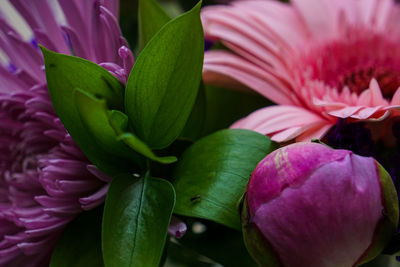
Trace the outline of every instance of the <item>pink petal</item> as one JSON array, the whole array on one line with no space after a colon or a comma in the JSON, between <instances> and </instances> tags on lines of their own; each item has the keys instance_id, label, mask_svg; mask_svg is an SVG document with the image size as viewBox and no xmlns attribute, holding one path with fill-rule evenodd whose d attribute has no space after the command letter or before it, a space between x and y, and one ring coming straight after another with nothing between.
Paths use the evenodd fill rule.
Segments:
<instances>
[{"instance_id":1,"label":"pink petal","mask_svg":"<svg viewBox=\"0 0 400 267\"><path fill-rule=\"evenodd\" d=\"M358 100L357 104L361 106L371 106L372 101L371 90L372 89L365 89L360 95L358 99Z\"/></svg>"},{"instance_id":2,"label":"pink petal","mask_svg":"<svg viewBox=\"0 0 400 267\"><path fill-rule=\"evenodd\" d=\"M372 23L377 6L379 1L373 0L365 0L361 2L358 2L358 8L356 8L360 11L359 13L359 17L362 23L367 24L372 24Z\"/></svg>"},{"instance_id":3,"label":"pink petal","mask_svg":"<svg viewBox=\"0 0 400 267\"><path fill-rule=\"evenodd\" d=\"M387 18L386 23L387 30L391 32L394 36L399 36L400 34L400 30L398 26L398 19L400 15L400 8L396 5L395 7L391 8L391 11Z\"/></svg>"},{"instance_id":4,"label":"pink petal","mask_svg":"<svg viewBox=\"0 0 400 267\"><path fill-rule=\"evenodd\" d=\"M242 50L251 51L252 54L265 62L273 63L273 66L281 64L279 61L280 57L279 54L279 50L275 43L266 38L265 34L261 33L251 25L248 25L247 20L243 20L239 14L234 14L221 11L218 13L211 13L208 15L208 19L213 21L212 26L208 27L207 34L213 37L217 37L229 45L231 42L235 47L239 47Z\"/></svg>"},{"instance_id":5,"label":"pink petal","mask_svg":"<svg viewBox=\"0 0 400 267\"><path fill-rule=\"evenodd\" d=\"M269 133L279 131L289 127L287 126L297 126L312 123L318 122L322 119L319 116L304 109L299 107L293 106L278 105L276 106L271 106L260 109L252 113L248 116L242 119L231 126L233 128L262 129L262 133Z\"/></svg>"},{"instance_id":6,"label":"pink petal","mask_svg":"<svg viewBox=\"0 0 400 267\"><path fill-rule=\"evenodd\" d=\"M392 9L396 7L394 1L390 0L380 0L378 1L377 2L377 8L374 13L375 17L374 18L374 22L376 27L381 30L386 30L387 22L389 18Z\"/></svg>"},{"instance_id":7,"label":"pink petal","mask_svg":"<svg viewBox=\"0 0 400 267\"><path fill-rule=\"evenodd\" d=\"M334 124L334 123L330 124L320 124L309 129L296 138L296 142L310 142L311 140L315 138L317 139L321 139L329 130Z\"/></svg>"},{"instance_id":8,"label":"pink petal","mask_svg":"<svg viewBox=\"0 0 400 267\"><path fill-rule=\"evenodd\" d=\"M274 102L281 104L293 104L293 94L287 86L284 83L264 70L245 60L233 54L223 51L210 51L205 54L205 57L203 71L203 77L207 83L215 84L216 83L220 83L219 78L220 76L213 75L213 73L221 74L230 78L254 90ZM216 81L212 79L216 77Z\"/></svg>"},{"instance_id":9,"label":"pink petal","mask_svg":"<svg viewBox=\"0 0 400 267\"><path fill-rule=\"evenodd\" d=\"M400 110L400 105L390 105L385 107L382 109L386 111L387 110L393 111L394 110Z\"/></svg>"},{"instance_id":10,"label":"pink petal","mask_svg":"<svg viewBox=\"0 0 400 267\"><path fill-rule=\"evenodd\" d=\"M385 110L384 107L380 106L376 107L365 107L356 113L351 116L351 118L359 119L362 120L366 119L375 120L382 120L386 118L390 113L390 111Z\"/></svg>"},{"instance_id":11,"label":"pink petal","mask_svg":"<svg viewBox=\"0 0 400 267\"><path fill-rule=\"evenodd\" d=\"M390 104L393 105L400 105L400 86L395 92L393 96Z\"/></svg>"},{"instance_id":12,"label":"pink petal","mask_svg":"<svg viewBox=\"0 0 400 267\"><path fill-rule=\"evenodd\" d=\"M313 100L313 104L316 106L320 107L324 107L326 111L327 109L328 111L332 110L335 110L347 107L347 105L343 103L338 102L334 102L318 99L320 98L314 98Z\"/></svg>"},{"instance_id":13,"label":"pink petal","mask_svg":"<svg viewBox=\"0 0 400 267\"><path fill-rule=\"evenodd\" d=\"M271 135L272 140L281 142L289 140L303 133L313 127L321 126L319 127L325 127L325 125L331 125L332 123L314 113L300 107L279 105L280 106L272 106L259 109L248 116L238 121L231 126L231 128L241 128L253 130L264 134Z\"/></svg>"},{"instance_id":14,"label":"pink petal","mask_svg":"<svg viewBox=\"0 0 400 267\"><path fill-rule=\"evenodd\" d=\"M371 105L374 106L382 105L386 105L388 104L386 100L384 99L382 95L381 90L377 81L375 80L377 79L372 79L370 82L369 88L371 91Z\"/></svg>"},{"instance_id":15,"label":"pink petal","mask_svg":"<svg viewBox=\"0 0 400 267\"><path fill-rule=\"evenodd\" d=\"M204 8L202 12L202 18L206 34L209 34L209 29L212 28L215 22L212 18L218 17L222 13L236 14L245 22L252 25L253 31L259 31L277 46L294 47L304 43L308 33L303 22L294 9L290 6L274 1L247 1L245 2L237 1L232 3L232 7L222 6L213 6ZM215 37L221 39L220 35Z\"/></svg>"},{"instance_id":16,"label":"pink petal","mask_svg":"<svg viewBox=\"0 0 400 267\"><path fill-rule=\"evenodd\" d=\"M293 127L289 128L271 136L271 140L277 142L285 142L293 139L301 134L305 131L305 127L300 127Z\"/></svg>"},{"instance_id":17,"label":"pink petal","mask_svg":"<svg viewBox=\"0 0 400 267\"><path fill-rule=\"evenodd\" d=\"M336 117L343 118L347 118L358 112L358 111L364 107L361 106L347 106L345 107L337 110L329 111L328 110L328 114Z\"/></svg>"},{"instance_id":18,"label":"pink petal","mask_svg":"<svg viewBox=\"0 0 400 267\"><path fill-rule=\"evenodd\" d=\"M329 2L320 0L292 0L292 4L295 6L306 23L314 38L319 39L330 37L334 31L335 27L335 19L334 15L329 10Z\"/></svg>"},{"instance_id":19,"label":"pink petal","mask_svg":"<svg viewBox=\"0 0 400 267\"><path fill-rule=\"evenodd\" d=\"M344 100L344 102L348 103L349 102L351 101L351 92L348 86L344 86L344 87L340 95L340 98Z\"/></svg>"},{"instance_id":20,"label":"pink petal","mask_svg":"<svg viewBox=\"0 0 400 267\"><path fill-rule=\"evenodd\" d=\"M390 0L378 0L380 1L372 0L365 0L358 3L358 10L362 12L360 12L362 22L370 26L374 26L380 30L384 30L390 17L391 10L395 7L394 1Z\"/></svg>"}]
</instances>

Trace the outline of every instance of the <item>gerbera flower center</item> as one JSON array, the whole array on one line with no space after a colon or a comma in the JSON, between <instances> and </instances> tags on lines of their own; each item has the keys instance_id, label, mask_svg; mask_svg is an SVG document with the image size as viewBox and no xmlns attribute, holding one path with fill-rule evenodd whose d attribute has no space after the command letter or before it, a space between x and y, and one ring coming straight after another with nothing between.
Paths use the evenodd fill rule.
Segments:
<instances>
[{"instance_id":1,"label":"gerbera flower center","mask_svg":"<svg viewBox=\"0 0 400 267\"><path fill-rule=\"evenodd\" d=\"M311 69L310 78L322 81L340 92L347 86L353 92L359 95L365 90L368 89L371 79L376 79L385 98L390 100L397 89L400 85L400 48L394 41L385 36L376 34L374 35L363 32L357 32L348 39L342 38L341 41L333 41L318 48L311 49L306 59L307 64Z\"/></svg>"},{"instance_id":2,"label":"gerbera flower center","mask_svg":"<svg viewBox=\"0 0 400 267\"><path fill-rule=\"evenodd\" d=\"M363 69L355 70L339 78L338 89L348 86L351 91L360 94L364 90L368 88L371 79L375 78L380 86L384 98L391 99L394 93L400 85L400 72L392 69L377 67L371 67L373 66Z\"/></svg>"}]
</instances>

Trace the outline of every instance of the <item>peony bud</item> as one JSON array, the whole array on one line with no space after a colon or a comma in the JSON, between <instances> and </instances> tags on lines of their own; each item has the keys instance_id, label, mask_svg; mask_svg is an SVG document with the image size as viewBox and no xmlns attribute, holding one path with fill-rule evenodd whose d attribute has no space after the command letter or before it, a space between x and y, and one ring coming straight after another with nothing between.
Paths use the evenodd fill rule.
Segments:
<instances>
[{"instance_id":1,"label":"peony bud","mask_svg":"<svg viewBox=\"0 0 400 267\"><path fill-rule=\"evenodd\" d=\"M270 154L258 164L249 181L242 209L242 221L245 243L251 254L260 266L313 267L347 267L356 266L371 260L381 252L396 230L399 216L397 195L389 174L372 158L358 156L347 150L334 150L324 145L312 143L297 143L280 149Z\"/></svg>"}]
</instances>

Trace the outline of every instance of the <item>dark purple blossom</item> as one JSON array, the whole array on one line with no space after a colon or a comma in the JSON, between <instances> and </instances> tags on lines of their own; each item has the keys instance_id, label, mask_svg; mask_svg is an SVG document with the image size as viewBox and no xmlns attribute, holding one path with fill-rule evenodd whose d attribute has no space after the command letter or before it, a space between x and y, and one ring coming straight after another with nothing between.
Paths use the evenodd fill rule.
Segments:
<instances>
[{"instance_id":1,"label":"dark purple blossom","mask_svg":"<svg viewBox=\"0 0 400 267\"><path fill-rule=\"evenodd\" d=\"M104 201L110 179L89 162L66 131L53 109L47 90L42 56L38 47L38 43L54 51L78 56L102 65L124 83L133 65L133 56L121 34L118 23L118 0L60 0L56 1L40 0L31 1L13 0L12 4L30 27L34 36L29 41L25 40L0 11L0 49L9 57L6 63L0 65L0 266L46 266L55 243L65 226L80 212L94 208ZM56 4L61 9L64 19L60 20L54 10Z\"/></svg>"},{"instance_id":2,"label":"dark purple blossom","mask_svg":"<svg viewBox=\"0 0 400 267\"><path fill-rule=\"evenodd\" d=\"M329 131L325 137L327 143L333 147L339 149L345 149L350 150L359 155L376 157L375 144L372 138L371 133L369 129L365 127L365 123L361 122L353 123L349 123L347 120L339 119L335 126Z\"/></svg>"}]
</instances>

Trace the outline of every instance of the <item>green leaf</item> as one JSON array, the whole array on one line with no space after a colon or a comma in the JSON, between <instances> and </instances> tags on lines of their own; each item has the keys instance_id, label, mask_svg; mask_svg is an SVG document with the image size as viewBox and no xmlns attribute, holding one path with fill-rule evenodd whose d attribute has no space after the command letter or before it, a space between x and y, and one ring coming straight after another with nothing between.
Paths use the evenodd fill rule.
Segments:
<instances>
[{"instance_id":1,"label":"green leaf","mask_svg":"<svg viewBox=\"0 0 400 267\"><path fill-rule=\"evenodd\" d=\"M105 100L110 109L123 109L123 105L124 89L122 84L106 70L91 62L80 58L55 53L41 47L44 56L47 81L50 96L56 112L64 125L74 140L90 161L99 167L104 172L110 175L116 174L129 165L111 157L109 153L98 146L96 142L86 128L80 117L79 113L76 107L73 94L75 89L78 88L94 96Z\"/></svg>"},{"instance_id":2,"label":"green leaf","mask_svg":"<svg viewBox=\"0 0 400 267\"><path fill-rule=\"evenodd\" d=\"M139 51L142 51L145 46L158 31L171 19L169 16L158 3L156 0L139 0L138 12L139 34Z\"/></svg>"},{"instance_id":3,"label":"green leaf","mask_svg":"<svg viewBox=\"0 0 400 267\"><path fill-rule=\"evenodd\" d=\"M50 267L97 267L104 266L101 249L101 229L102 207L93 210L85 212L80 215L67 226L57 244L51 259Z\"/></svg>"},{"instance_id":4,"label":"green leaf","mask_svg":"<svg viewBox=\"0 0 400 267\"><path fill-rule=\"evenodd\" d=\"M200 17L201 1L194 9L168 22L152 39L139 56L129 77L125 97L125 109L132 127L136 135L152 148L157 149L164 148L173 142L180 134L191 112L197 95L201 77L204 49L204 38Z\"/></svg>"},{"instance_id":5,"label":"green leaf","mask_svg":"<svg viewBox=\"0 0 400 267\"><path fill-rule=\"evenodd\" d=\"M131 133L125 133L117 137L121 140L127 145L136 151L147 157L147 158L160 163L165 164L169 164L173 163L177 161L177 158L174 156L159 157L155 155L149 147L134 135Z\"/></svg>"},{"instance_id":6,"label":"green leaf","mask_svg":"<svg viewBox=\"0 0 400 267\"><path fill-rule=\"evenodd\" d=\"M259 161L260 161L275 148L268 137L248 130L223 130L209 136L202 138L183 153L173 175L173 182L176 192L177 200L174 212L181 215L207 219L227 226L239 230L241 229L237 204L245 190L249 177Z\"/></svg>"},{"instance_id":7,"label":"green leaf","mask_svg":"<svg viewBox=\"0 0 400 267\"><path fill-rule=\"evenodd\" d=\"M113 109L123 109L124 103L124 86L112 75L106 70L93 62L77 57L60 54L53 52L41 46L41 49L45 60L46 74L50 95L55 98L55 103L61 102L64 103L68 101L69 108L73 106L70 102L72 98L73 89L79 88L97 97L105 99L109 107ZM59 110L64 110L68 107L59 107L55 105ZM64 99L61 97L67 97L70 99ZM63 114L66 118L68 114ZM73 115L68 116L73 118Z\"/></svg>"},{"instance_id":8,"label":"green leaf","mask_svg":"<svg viewBox=\"0 0 400 267\"><path fill-rule=\"evenodd\" d=\"M117 136L109 121L108 108L104 99L98 99L85 92L80 89L76 89L74 95L75 102L82 122L87 130L92 136L93 140L103 149L109 153L117 157L123 157L127 159L131 159L138 164L142 163L139 155L131 150L122 142L117 140Z\"/></svg>"},{"instance_id":9,"label":"green leaf","mask_svg":"<svg viewBox=\"0 0 400 267\"><path fill-rule=\"evenodd\" d=\"M124 174L113 178L107 195L103 219L102 238L102 244L105 266L131 267L138 266L158 266L161 258L173 209L175 202L175 196L174 189L168 181L161 179L148 176L144 178L136 179L128 174Z\"/></svg>"},{"instance_id":10,"label":"green leaf","mask_svg":"<svg viewBox=\"0 0 400 267\"><path fill-rule=\"evenodd\" d=\"M177 161L177 158L173 156L159 157L153 153L153 151L142 141L132 133L126 131L128 124L128 117L123 113L119 111L112 111L109 115L109 119L112 126L116 134L118 134L118 139L124 142L128 146L135 151L141 154L151 160L161 163L165 164L169 164Z\"/></svg>"}]
</instances>

